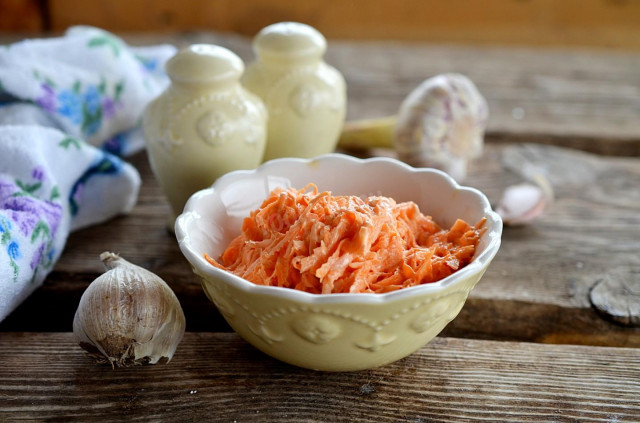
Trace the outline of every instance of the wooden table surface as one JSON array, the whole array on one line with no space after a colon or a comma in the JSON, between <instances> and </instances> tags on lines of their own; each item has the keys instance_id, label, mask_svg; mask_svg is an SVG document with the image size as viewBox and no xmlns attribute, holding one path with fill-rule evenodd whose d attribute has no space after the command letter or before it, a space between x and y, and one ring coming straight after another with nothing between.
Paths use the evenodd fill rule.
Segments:
<instances>
[{"instance_id":1,"label":"wooden table surface","mask_svg":"<svg viewBox=\"0 0 640 423\"><path fill-rule=\"evenodd\" d=\"M485 155L474 164L465 183L483 190L494 204L505 186L521 181L514 162L524 158L544 168L555 189L556 201L548 214L531 226L505 228L500 252L460 313L434 341L406 359L374 370L349 373L321 373L296 368L268 358L234 334L204 294L164 223L169 208L152 176L144 152L127 159L141 172L143 183L136 208L129 215L71 234L61 259L41 287L0 325L0 421L24 420L47 421L372 421L575 421L640 422L640 270L640 54L593 51L455 47L414 44L331 42L327 59L344 73L349 87L349 117L356 118L392 114L406 94L423 79L440 72L455 71L470 75L488 99L491 112ZM115 370L94 364L74 342L70 326L82 292L103 271L97 255L109 249L163 277L177 294L187 317L187 332L171 364ZM247 60L251 55L248 41L240 37L207 33L167 35L132 35L125 38L134 44L212 42L231 47ZM393 154L386 150L358 154ZM617 317L612 307L623 309Z\"/></svg>"}]
</instances>

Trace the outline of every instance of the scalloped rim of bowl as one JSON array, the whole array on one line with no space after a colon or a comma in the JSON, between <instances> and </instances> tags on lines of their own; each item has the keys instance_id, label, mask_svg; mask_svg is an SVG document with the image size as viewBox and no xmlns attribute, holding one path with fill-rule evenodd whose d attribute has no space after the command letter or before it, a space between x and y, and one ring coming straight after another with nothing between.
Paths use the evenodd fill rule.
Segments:
<instances>
[{"instance_id":1,"label":"scalloped rim of bowl","mask_svg":"<svg viewBox=\"0 0 640 423\"><path fill-rule=\"evenodd\" d=\"M412 296L416 294L436 291L462 280L467 276L479 271L490 263L500 247L503 223L498 214L493 211L487 198L482 192L474 188L459 185L453 178L440 170L429 168L414 168L395 159L380 157L361 159L338 153L331 153L308 159L294 158L282 158L271 160L252 170L238 170L223 175L210 187L194 193L187 202L183 212L177 219L175 225L175 232L181 251L194 268L215 278L225 279L241 290L257 294L280 297L312 304L340 303L371 304L388 302ZM474 257L470 264L439 281L406 288L382 294L364 293L313 294L289 288L258 285L248 281L230 272L216 268L207 262L202 255L197 253L190 243L190 238L187 232L187 224L189 220L200 216L195 207L202 197L215 195L216 187L225 186L231 182L248 176L262 173L272 168L288 163L311 165L315 163L328 160L333 161L344 161L351 164L362 165L375 162L385 162L390 165L400 167L409 173L426 173L435 174L446 181L452 190L470 192L480 199L488 225L486 235L490 239L484 251Z\"/></svg>"}]
</instances>

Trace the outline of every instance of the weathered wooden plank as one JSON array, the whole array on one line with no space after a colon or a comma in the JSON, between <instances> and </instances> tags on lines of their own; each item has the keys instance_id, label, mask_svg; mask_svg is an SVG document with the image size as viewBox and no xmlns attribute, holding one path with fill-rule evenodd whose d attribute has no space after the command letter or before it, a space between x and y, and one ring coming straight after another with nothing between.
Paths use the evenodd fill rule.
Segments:
<instances>
[{"instance_id":1,"label":"weathered wooden plank","mask_svg":"<svg viewBox=\"0 0 640 423\"><path fill-rule=\"evenodd\" d=\"M557 199L550 213L530 227L505 228L501 250L458 317L444 331L447 336L510 340L621 346L640 346L640 329L623 327L607 320L594 311L589 300L590 288L612 269L640 269L640 257L633 252L640 250L640 199L637 188L640 184L640 159L602 158L574 151L542 147L537 153L547 152L544 159L556 188ZM173 236L166 232L164 225L168 207L150 171L144 153L131 159L142 173L143 183L138 205L130 215L71 235L64 253L55 270L40 289L0 325L0 330L25 331L69 331L80 296L88 284L103 271L97 256L104 250L112 250L160 275L176 290L186 314L188 331L217 331L229 329L211 303L207 300L189 266L179 251ZM468 182L484 191L495 202L504 186L517 181L517 177L501 167L502 146L489 146L484 159L474 164Z\"/></svg>"},{"instance_id":2,"label":"weathered wooden plank","mask_svg":"<svg viewBox=\"0 0 640 423\"><path fill-rule=\"evenodd\" d=\"M635 349L546 345L439 338L409 357L393 364L373 370L348 373L324 373L295 368L265 356L233 334L187 333L170 364L113 370L108 366L95 365L74 342L70 333L37 334L15 333L0 336L0 420L105 421L355 421L368 422L481 420L507 422L543 421L637 421L640 417L640 350Z\"/></svg>"},{"instance_id":3,"label":"weathered wooden plank","mask_svg":"<svg viewBox=\"0 0 640 423\"><path fill-rule=\"evenodd\" d=\"M314 0L295 2L284 0L271 0L267 5L261 0L246 0L242 2L193 0L185 4L167 0L156 0L152 9L145 0L130 0L125 4L106 2L88 2L80 0L48 1L51 12L52 28L61 30L74 23L81 22L119 31L190 30L194 28L205 28L253 35L263 26L280 21L299 21L314 25L329 36L342 38L423 40L444 42L485 43L520 45L568 45L628 48L640 49L640 29L640 4L632 1L569 0L560 2L552 0L486 0L482 2L453 2L445 0L404 0L400 2L389 0L355 0L346 2Z\"/></svg>"}]
</instances>

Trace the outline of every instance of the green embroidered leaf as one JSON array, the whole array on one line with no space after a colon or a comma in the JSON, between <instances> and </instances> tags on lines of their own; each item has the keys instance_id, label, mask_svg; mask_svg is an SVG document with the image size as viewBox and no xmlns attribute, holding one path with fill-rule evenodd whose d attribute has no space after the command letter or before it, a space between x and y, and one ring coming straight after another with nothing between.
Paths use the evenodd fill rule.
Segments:
<instances>
[{"instance_id":1,"label":"green embroidered leaf","mask_svg":"<svg viewBox=\"0 0 640 423\"><path fill-rule=\"evenodd\" d=\"M27 185L27 187L26 191L30 194L32 194L37 191L41 188L42 184L41 182L38 182L33 184Z\"/></svg>"},{"instance_id":2,"label":"green embroidered leaf","mask_svg":"<svg viewBox=\"0 0 640 423\"><path fill-rule=\"evenodd\" d=\"M79 94L81 89L81 85L80 81L77 81L73 84L72 88L73 92L77 94Z\"/></svg>"},{"instance_id":3,"label":"green embroidered leaf","mask_svg":"<svg viewBox=\"0 0 640 423\"><path fill-rule=\"evenodd\" d=\"M49 86L53 88L57 87L53 80L43 75L37 69L33 69L33 76L36 80L41 81L49 85Z\"/></svg>"},{"instance_id":4,"label":"green embroidered leaf","mask_svg":"<svg viewBox=\"0 0 640 423\"><path fill-rule=\"evenodd\" d=\"M82 124L81 129L84 133L92 122L92 116L89 114L88 109L86 103L83 103L82 108Z\"/></svg>"},{"instance_id":5,"label":"green embroidered leaf","mask_svg":"<svg viewBox=\"0 0 640 423\"><path fill-rule=\"evenodd\" d=\"M91 48L99 47L104 46L108 46L112 51L115 57L119 57L120 49L119 42L111 36L105 35L103 36L98 36L90 39L87 45Z\"/></svg>"},{"instance_id":6,"label":"green embroidered leaf","mask_svg":"<svg viewBox=\"0 0 640 423\"><path fill-rule=\"evenodd\" d=\"M60 195L59 188L56 186L54 186L51 192L50 196L49 201L53 201L60 197Z\"/></svg>"},{"instance_id":7,"label":"green embroidered leaf","mask_svg":"<svg viewBox=\"0 0 640 423\"><path fill-rule=\"evenodd\" d=\"M86 130L96 123L98 123L98 129L102 120L102 108L100 105L97 109L93 114L89 113L86 103L83 106L83 123L81 128L83 132L88 131ZM93 132L86 135L93 135L94 130Z\"/></svg>"},{"instance_id":8,"label":"green embroidered leaf","mask_svg":"<svg viewBox=\"0 0 640 423\"><path fill-rule=\"evenodd\" d=\"M113 52L115 57L119 57L120 48L118 42L114 40L111 40L113 41L109 44Z\"/></svg>"},{"instance_id":9,"label":"green embroidered leaf","mask_svg":"<svg viewBox=\"0 0 640 423\"><path fill-rule=\"evenodd\" d=\"M13 194L13 196L33 195L37 190L39 190L43 183L39 182L32 184L27 184L17 179L15 181L16 185L23 191L21 193L19 192Z\"/></svg>"},{"instance_id":10,"label":"green embroidered leaf","mask_svg":"<svg viewBox=\"0 0 640 423\"><path fill-rule=\"evenodd\" d=\"M37 191L39 190L42 185L42 183L41 182L37 182L37 183L25 185L24 191L28 194L33 194Z\"/></svg>"},{"instance_id":11,"label":"green embroidered leaf","mask_svg":"<svg viewBox=\"0 0 640 423\"><path fill-rule=\"evenodd\" d=\"M97 174L98 173L107 173L114 168L113 163L109 160L103 160L102 163L101 161L96 169Z\"/></svg>"},{"instance_id":12,"label":"green embroidered leaf","mask_svg":"<svg viewBox=\"0 0 640 423\"><path fill-rule=\"evenodd\" d=\"M104 95L106 91L106 82L104 78L102 76L100 85L98 87L99 93L102 95Z\"/></svg>"},{"instance_id":13,"label":"green embroidered leaf","mask_svg":"<svg viewBox=\"0 0 640 423\"><path fill-rule=\"evenodd\" d=\"M3 231L0 241L2 245L6 245L11 238L11 234L7 231L5 231L4 233Z\"/></svg>"},{"instance_id":14,"label":"green embroidered leaf","mask_svg":"<svg viewBox=\"0 0 640 423\"><path fill-rule=\"evenodd\" d=\"M122 80L116 84L114 94L114 100L115 102L119 101L121 95L124 89L124 80Z\"/></svg>"},{"instance_id":15,"label":"green embroidered leaf","mask_svg":"<svg viewBox=\"0 0 640 423\"><path fill-rule=\"evenodd\" d=\"M39 182L32 184L25 184L25 183L21 181L16 179L15 181L17 186L25 193L30 194L32 194L40 188L42 184L43 183Z\"/></svg>"},{"instance_id":16,"label":"green embroidered leaf","mask_svg":"<svg viewBox=\"0 0 640 423\"><path fill-rule=\"evenodd\" d=\"M74 146L76 149L80 150L81 149L81 145L80 141L72 137L67 137L60 141L58 145L63 148L67 150L70 146Z\"/></svg>"},{"instance_id":17,"label":"green embroidered leaf","mask_svg":"<svg viewBox=\"0 0 640 423\"><path fill-rule=\"evenodd\" d=\"M32 233L31 240L32 245L37 239L41 234L45 240L49 238L50 236L50 229L47 223L41 220L36 225Z\"/></svg>"},{"instance_id":18,"label":"green embroidered leaf","mask_svg":"<svg viewBox=\"0 0 640 423\"><path fill-rule=\"evenodd\" d=\"M105 45L109 42L108 38L103 36L99 36L93 38L89 40L88 45L88 47L97 47Z\"/></svg>"},{"instance_id":19,"label":"green embroidered leaf","mask_svg":"<svg viewBox=\"0 0 640 423\"><path fill-rule=\"evenodd\" d=\"M36 264L36 268L35 266L31 279L29 283L32 284L35 282L35 279L37 275L39 268Z\"/></svg>"},{"instance_id":20,"label":"green embroidered leaf","mask_svg":"<svg viewBox=\"0 0 640 423\"><path fill-rule=\"evenodd\" d=\"M49 254L51 254L53 240L54 239L50 238L46 245L45 250L44 258L41 262L42 267L46 269L51 268L54 263L53 256Z\"/></svg>"},{"instance_id":21,"label":"green embroidered leaf","mask_svg":"<svg viewBox=\"0 0 640 423\"><path fill-rule=\"evenodd\" d=\"M10 260L10 265L12 266L13 270L13 282L16 284L19 271L19 269L17 265L13 259Z\"/></svg>"}]
</instances>

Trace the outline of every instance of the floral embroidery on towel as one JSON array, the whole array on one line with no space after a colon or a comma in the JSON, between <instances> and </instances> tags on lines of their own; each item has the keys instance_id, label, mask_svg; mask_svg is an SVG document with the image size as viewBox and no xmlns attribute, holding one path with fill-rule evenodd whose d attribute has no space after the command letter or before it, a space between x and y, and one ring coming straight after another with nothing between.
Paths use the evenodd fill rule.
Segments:
<instances>
[{"instance_id":1,"label":"floral embroidery on towel","mask_svg":"<svg viewBox=\"0 0 640 423\"><path fill-rule=\"evenodd\" d=\"M0 217L0 244L6 249L13 272L13 281L17 281L20 271L19 259L23 257L20 242L26 242L36 246L36 252L29 264L32 275L30 279L33 281L39 269L44 268L48 269L52 266L54 253L53 240L60 224L63 210L62 205L55 201L60 198L58 186L53 186L48 196L49 200L44 200L37 197L43 195L43 184L48 180L44 168L37 166L31 171L31 181L24 181L19 179L9 180L0 180L0 208L6 213Z\"/></svg>"},{"instance_id":2,"label":"floral embroidery on towel","mask_svg":"<svg viewBox=\"0 0 640 423\"><path fill-rule=\"evenodd\" d=\"M58 90L55 84L36 70L33 76L40 81L41 95L34 101L47 112L59 114L67 119L74 125L79 127L83 135L89 137L95 134L101 127L104 120L110 120L115 116L118 109L122 108L121 97L125 88L124 79L114 84L108 85L104 77L98 85L90 84L83 88L82 83L78 81L74 82L71 87Z\"/></svg>"}]
</instances>

